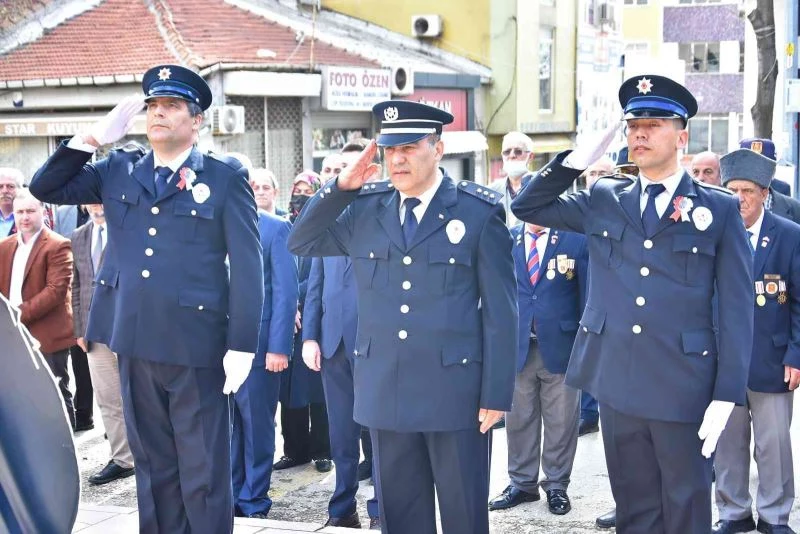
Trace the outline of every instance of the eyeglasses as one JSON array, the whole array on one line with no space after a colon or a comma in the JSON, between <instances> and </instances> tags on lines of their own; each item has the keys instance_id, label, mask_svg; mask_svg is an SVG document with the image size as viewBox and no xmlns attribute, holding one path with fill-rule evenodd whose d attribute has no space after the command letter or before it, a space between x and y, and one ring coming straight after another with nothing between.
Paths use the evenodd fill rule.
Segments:
<instances>
[{"instance_id":1,"label":"eyeglasses","mask_svg":"<svg viewBox=\"0 0 800 534\"><path fill-rule=\"evenodd\" d=\"M530 153L530 151L518 148L511 148L502 150L501 154L505 157L508 157L513 154L514 157L518 157L524 154Z\"/></svg>"}]
</instances>

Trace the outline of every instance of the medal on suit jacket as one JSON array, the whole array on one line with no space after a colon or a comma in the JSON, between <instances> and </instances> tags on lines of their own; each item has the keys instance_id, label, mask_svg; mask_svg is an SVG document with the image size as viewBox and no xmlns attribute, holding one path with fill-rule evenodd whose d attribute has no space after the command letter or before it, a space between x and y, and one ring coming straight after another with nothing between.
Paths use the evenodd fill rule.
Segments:
<instances>
[{"instance_id":1,"label":"medal on suit jacket","mask_svg":"<svg viewBox=\"0 0 800 534\"><path fill-rule=\"evenodd\" d=\"M567 273L568 267L568 256L564 254L560 255L557 255L556 259L557 261L557 269L559 273L563 275Z\"/></svg>"},{"instance_id":2,"label":"medal on suit jacket","mask_svg":"<svg viewBox=\"0 0 800 534\"><path fill-rule=\"evenodd\" d=\"M755 284L756 301L757 305L763 307L766 303L766 298L764 295L765 289L763 281L756 281Z\"/></svg>"},{"instance_id":3,"label":"medal on suit jacket","mask_svg":"<svg viewBox=\"0 0 800 534\"><path fill-rule=\"evenodd\" d=\"M548 263L546 276L548 280L552 280L555 278L555 274L556 260L554 259L550 259Z\"/></svg>"},{"instance_id":4,"label":"medal on suit jacket","mask_svg":"<svg viewBox=\"0 0 800 534\"><path fill-rule=\"evenodd\" d=\"M574 259L570 259L568 260L567 261L567 272L565 273L565 277L567 280L571 280L574 278L575 274L575 261Z\"/></svg>"},{"instance_id":5,"label":"medal on suit jacket","mask_svg":"<svg viewBox=\"0 0 800 534\"><path fill-rule=\"evenodd\" d=\"M788 299L786 291L786 283L783 279L778 282L779 290L779 294L777 300L779 304L785 304Z\"/></svg>"}]
</instances>

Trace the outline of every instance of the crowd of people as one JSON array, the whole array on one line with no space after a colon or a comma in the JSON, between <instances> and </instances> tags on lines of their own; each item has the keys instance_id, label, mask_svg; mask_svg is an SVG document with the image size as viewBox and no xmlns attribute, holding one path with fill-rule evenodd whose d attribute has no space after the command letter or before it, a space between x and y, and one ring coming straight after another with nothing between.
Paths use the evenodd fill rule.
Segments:
<instances>
[{"instance_id":1,"label":"crowd of people","mask_svg":"<svg viewBox=\"0 0 800 534\"><path fill-rule=\"evenodd\" d=\"M18 170L0 169L0 235L0 288L38 342L58 385L74 432L93 429L92 397L96 398L110 447L110 461L88 480L102 485L136 474L140 532L230 533L234 516L268 518L271 472L308 464L336 476L326 525L361 529L355 496L361 480L372 479L375 493L368 502L369 528L393 534L435 534L438 514L445 534L489 533L489 513L546 498L548 511L559 516L570 513L569 482L580 435L601 431L616 509L596 519L598 526L624 533L786 533L795 493L790 435L793 392L800 380L800 204L775 179L775 146L769 139L748 139L726 156L703 151L683 170L677 156L687 146L687 123L698 109L693 95L678 83L656 75L631 78L620 87L627 146L607 158L616 128L531 172L533 142L522 132L509 132L502 143L504 177L488 186L454 180L438 166L443 155L442 128L454 119L449 113L411 101L386 101L372 110L381 126L377 138L348 143L323 161L320 174L306 170L295 176L286 211L277 206L278 181L270 169L254 167L245 154L204 155L193 146L212 92L200 76L177 65L158 65L144 74L144 96L125 99L89 131L64 142L24 187ZM489 500L489 433L506 426L509 486ZM121 140L144 105L151 151L129 144L92 163L96 148ZM751 438L755 443L759 479L755 521L749 487ZM284 453L275 463L278 404ZM712 476L720 520L711 525ZM68 371L70 355L77 384L73 398Z\"/></svg>"}]
</instances>

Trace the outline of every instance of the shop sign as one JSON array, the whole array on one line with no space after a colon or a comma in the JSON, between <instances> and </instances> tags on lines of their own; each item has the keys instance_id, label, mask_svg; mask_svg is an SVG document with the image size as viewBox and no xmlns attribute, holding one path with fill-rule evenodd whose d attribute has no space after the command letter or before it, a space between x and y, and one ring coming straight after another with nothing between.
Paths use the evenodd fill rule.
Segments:
<instances>
[{"instance_id":1,"label":"shop sign","mask_svg":"<svg viewBox=\"0 0 800 534\"><path fill-rule=\"evenodd\" d=\"M375 104L391 98L391 69L377 69L330 66L323 68L322 91L322 108L333 111L370 111Z\"/></svg>"},{"instance_id":2,"label":"shop sign","mask_svg":"<svg viewBox=\"0 0 800 534\"><path fill-rule=\"evenodd\" d=\"M420 88L410 95L402 99L415 101L441 109L453 115L455 120L450 124L444 126L443 131L463 131L467 130L467 94L466 90L458 89L436 89Z\"/></svg>"}]
</instances>

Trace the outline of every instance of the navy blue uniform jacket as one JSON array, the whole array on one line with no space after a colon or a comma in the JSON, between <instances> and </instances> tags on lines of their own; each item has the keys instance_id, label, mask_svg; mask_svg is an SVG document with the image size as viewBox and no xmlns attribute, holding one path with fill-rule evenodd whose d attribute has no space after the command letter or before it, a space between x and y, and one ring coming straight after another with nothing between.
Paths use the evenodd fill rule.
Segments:
<instances>
[{"instance_id":1,"label":"navy blue uniform jacket","mask_svg":"<svg viewBox=\"0 0 800 534\"><path fill-rule=\"evenodd\" d=\"M399 195L388 182L370 183L360 191L340 191L335 182L327 184L310 200L293 227L288 245L295 254L317 256L351 256L358 289L358 332L355 351L355 421L371 428L402 432L447 431L477 428L479 408L509 411L513 392L518 318L511 237L504 223L503 207L497 203L501 195L468 181L455 183L446 173L417 229L412 242L406 247L399 217Z\"/></svg>"},{"instance_id":2,"label":"navy blue uniform jacket","mask_svg":"<svg viewBox=\"0 0 800 534\"><path fill-rule=\"evenodd\" d=\"M770 393L780 393L789 391L788 384L784 382L784 364L800 369L800 225L769 212L765 211L754 259L754 275L756 283L763 283L764 306L755 305L754 320L754 334L748 388L754 391Z\"/></svg>"},{"instance_id":3,"label":"navy blue uniform jacket","mask_svg":"<svg viewBox=\"0 0 800 534\"><path fill-rule=\"evenodd\" d=\"M344 343L345 354L352 358L354 352L358 325L357 292L352 263L347 257L313 258L308 284L308 290L303 321L303 341L313 340L319 343L322 356L327 359L332 357L341 343Z\"/></svg>"},{"instance_id":4,"label":"navy blue uniform jacket","mask_svg":"<svg viewBox=\"0 0 800 534\"><path fill-rule=\"evenodd\" d=\"M526 363L530 341L531 325L533 321L542 359L546 369L553 374L562 374L566 371L584 305L588 283L588 254L585 237L579 234L551 229L544 255L540 260L540 268L536 285L532 287L527 268L527 250L524 237L525 225L520 223L511 230L515 242L513 254L517 276L519 311L519 339L517 355L517 372L521 372ZM547 277L548 263L557 260L560 255L575 262L574 268L564 273L555 268L553 279Z\"/></svg>"},{"instance_id":5,"label":"navy blue uniform jacket","mask_svg":"<svg viewBox=\"0 0 800 534\"><path fill-rule=\"evenodd\" d=\"M91 305L86 339L107 344L117 354L161 363L200 367L221 367L226 349L256 353L264 294L262 257L257 224L257 210L245 170L237 160L203 154L194 148L183 165L196 173L195 188L204 183L211 195L200 203L187 188L179 189L176 175L159 198L155 198L154 157L139 150L113 150L107 158L88 164L92 154L66 147L64 142L35 174L30 185L31 192L42 201L60 204L103 203L109 233L102 267L95 278L96 288ZM229 255L230 277L225 262Z\"/></svg>"},{"instance_id":6,"label":"navy blue uniform jacket","mask_svg":"<svg viewBox=\"0 0 800 534\"><path fill-rule=\"evenodd\" d=\"M688 423L700 422L711 399L744 404L753 335L753 292L752 259L737 199L725 190L696 182L684 173L674 195L692 200L689 221L673 220L673 201L669 203L653 236L645 237L640 208L641 182L603 178L588 191L561 195L581 172L561 165L565 152L547 164L517 197L511 207L520 219L538 224L587 234L591 279L587 304L581 320L566 378L568 384L588 392L617 411L641 418ZM719 343L714 330L712 299L716 284L719 296Z\"/></svg>"}]
</instances>

